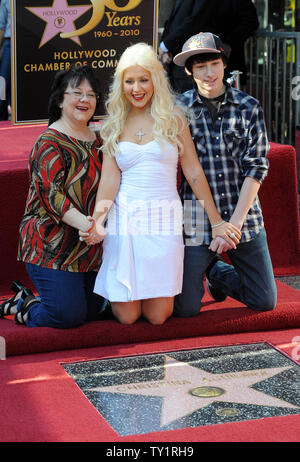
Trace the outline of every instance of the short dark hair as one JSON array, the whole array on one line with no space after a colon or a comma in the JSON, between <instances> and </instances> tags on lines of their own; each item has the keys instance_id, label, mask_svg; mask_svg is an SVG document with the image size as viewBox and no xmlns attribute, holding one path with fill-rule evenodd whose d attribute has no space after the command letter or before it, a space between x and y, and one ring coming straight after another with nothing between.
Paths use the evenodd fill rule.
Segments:
<instances>
[{"instance_id":1,"label":"short dark hair","mask_svg":"<svg viewBox=\"0 0 300 462\"><path fill-rule=\"evenodd\" d=\"M69 84L74 88L78 86L82 81L86 79L89 83L97 96L97 101L96 110L99 105L100 101L99 94L99 83L97 78L96 78L92 69L90 66L79 66L75 67L71 66L68 70L64 71L60 71L55 75L53 83L50 92L48 107L48 114L49 118L48 125L50 125L61 117L61 110L60 105L64 98L64 94Z\"/></svg>"},{"instance_id":2,"label":"short dark hair","mask_svg":"<svg viewBox=\"0 0 300 462\"><path fill-rule=\"evenodd\" d=\"M188 71L192 73L192 68L195 63L200 63L204 62L211 61L221 58L225 66L226 64L227 66L228 61L224 55L219 53L200 53L191 56L186 60L185 66Z\"/></svg>"}]
</instances>

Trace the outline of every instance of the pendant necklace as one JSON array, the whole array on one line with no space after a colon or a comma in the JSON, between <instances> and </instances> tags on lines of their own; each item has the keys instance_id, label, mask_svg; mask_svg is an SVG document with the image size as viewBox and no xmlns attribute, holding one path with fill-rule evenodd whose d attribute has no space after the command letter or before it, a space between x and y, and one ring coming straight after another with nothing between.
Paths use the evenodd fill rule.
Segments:
<instances>
[{"instance_id":1,"label":"pendant necklace","mask_svg":"<svg viewBox=\"0 0 300 462\"><path fill-rule=\"evenodd\" d=\"M134 134L138 137L139 143L142 141L142 137L147 134L145 133L144 133L142 129L141 128L138 130L139 131Z\"/></svg>"}]
</instances>

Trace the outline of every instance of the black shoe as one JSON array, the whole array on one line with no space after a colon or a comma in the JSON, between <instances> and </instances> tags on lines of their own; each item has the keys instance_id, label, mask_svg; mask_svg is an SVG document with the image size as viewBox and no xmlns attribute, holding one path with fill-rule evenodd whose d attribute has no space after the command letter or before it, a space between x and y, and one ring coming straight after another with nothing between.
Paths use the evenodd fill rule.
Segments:
<instances>
[{"instance_id":1,"label":"black shoe","mask_svg":"<svg viewBox=\"0 0 300 462\"><path fill-rule=\"evenodd\" d=\"M113 314L111 304L109 301L106 301L105 306L101 313L101 318L102 320L106 320L115 319L115 316Z\"/></svg>"},{"instance_id":2,"label":"black shoe","mask_svg":"<svg viewBox=\"0 0 300 462\"><path fill-rule=\"evenodd\" d=\"M24 299L26 297L33 294L31 290L26 288L18 281L14 281L11 286L11 289L16 293L14 296L7 300L3 302L0 306L0 318L17 313L17 306L20 299Z\"/></svg>"},{"instance_id":3,"label":"black shoe","mask_svg":"<svg viewBox=\"0 0 300 462\"><path fill-rule=\"evenodd\" d=\"M17 293L18 292L24 288L24 285L19 281L15 280L11 285L10 289Z\"/></svg>"},{"instance_id":4,"label":"black shoe","mask_svg":"<svg viewBox=\"0 0 300 462\"><path fill-rule=\"evenodd\" d=\"M32 295L32 293L31 289L26 288L20 281L13 281L13 282L10 288L15 292L17 293L21 291L23 291L23 298L27 296Z\"/></svg>"},{"instance_id":5,"label":"black shoe","mask_svg":"<svg viewBox=\"0 0 300 462\"><path fill-rule=\"evenodd\" d=\"M206 277L206 288L209 294L216 302L220 302L224 301L227 297L223 292L217 289L213 288L213 287L209 280L207 276Z\"/></svg>"},{"instance_id":6,"label":"black shoe","mask_svg":"<svg viewBox=\"0 0 300 462\"><path fill-rule=\"evenodd\" d=\"M31 306L39 301L34 295L28 295L24 300L21 309L16 312L14 319L16 324L19 324L26 325L26 320L27 316L26 315Z\"/></svg>"},{"instance_id":7,"label":"black shoe","mask_svg":"<svg viewBox=\"0 0 300 462\"><path fill-rule=\"evenodd\" d=\"M209 279L209 275L210 271L215 264L221 259L220 257L216 256L216 258L211 262L206 271L206 288L209 294L216 302L220 302L225 300L228 297L222 291L213 287Z\"/></svg>"}]
</instances>

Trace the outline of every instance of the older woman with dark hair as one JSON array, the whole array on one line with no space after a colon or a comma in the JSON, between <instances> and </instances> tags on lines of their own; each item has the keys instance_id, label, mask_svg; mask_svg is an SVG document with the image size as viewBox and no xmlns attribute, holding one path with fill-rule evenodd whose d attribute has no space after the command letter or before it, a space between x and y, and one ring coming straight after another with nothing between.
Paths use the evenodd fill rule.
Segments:
<instances>
[{"instance_id":1,"label":"older woman with dark hair","mask_svg":"<svg viewBox=\"0 0 300 462\"><path fill-rule=\"evenodd\" d=\"M16 293L13 297L2 304L0 310L0 317L13 314L17 323L25 324L30 327L44 326L60 328L70 328L81 324L88 320L100 319L105 299L93 293L94 281L100 266L102 251L101 245L89 246L79 240L78 232L90 230L95 225L92 216L102 166L101 151L101 139L88 126L96 110L99 99L98 83L89 67L85 66L70 69L56 75L51 91L49 102L49 127L36 141L30 155L29 162L30 183L24 216L21 222L18 260L25 262L27 271L40 297L34 295L20 283L14 282L11 287Z\"/></svg>"}]
</instances>

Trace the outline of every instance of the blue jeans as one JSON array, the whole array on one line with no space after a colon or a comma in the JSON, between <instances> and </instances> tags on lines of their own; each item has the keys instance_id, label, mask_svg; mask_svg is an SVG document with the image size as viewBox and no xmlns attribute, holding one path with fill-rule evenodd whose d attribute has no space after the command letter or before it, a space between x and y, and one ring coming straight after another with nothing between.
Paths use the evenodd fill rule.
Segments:
<instances>
[{"instance_id":1,"label":"blue jeans","mask_svg":"<svg viewBox=\"0 0 300 462\"><path fill-rule=\"evenodd\" d=\"M8 120L8 104L10 104L11 80L11 45L9 39L5 39L3 43L2 54L0 64L0 76L4 78L6 83L5 88L6 92L6 100L0 100L0 120Z\"/></svg>"},{"instance_id":2,"label":"blue jeans","mask_svg":"<svg viewBox=\"0 0 300 462\"><path fill-rule=\"evenodd\" d=\"M230 250L228 252L232 265L227 264L221 258L212 267L209 274L209 280L213 287L226 295L238 300L253 310L266 311L274 309L277 301L277 292L272 265L268 249L265 230L264 229L252 240L238 245L236 250ZM199 314L204 293L204 289L203 282L206 270L216 257L217 254L208 249L208 246L202 245L198 246L185 246L184 269L184 276L182 293L175 297L174 316L189 317Z\"/></svg>"},{"instance_id":3,"label":"blue jeans","mask_svg":"<svg viewBox=\"0 0 300 462\"><path fill-rule=\"evenodd\" d=\"M39 300L30 307L26 323L28 327L43 327L66 328L75 327L89 321L100 319L101 315L106 303L105 299L93 292L94 285L97 272L77 273L44 268L37 265L26 263L26 269L33 283L39 294Z\"/></svg>"}]
</instances>

